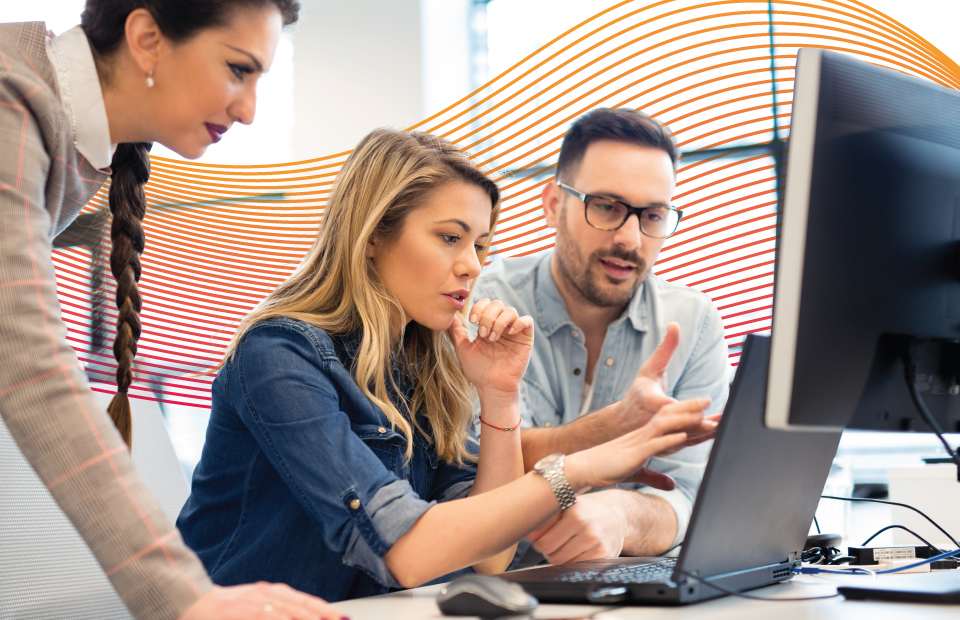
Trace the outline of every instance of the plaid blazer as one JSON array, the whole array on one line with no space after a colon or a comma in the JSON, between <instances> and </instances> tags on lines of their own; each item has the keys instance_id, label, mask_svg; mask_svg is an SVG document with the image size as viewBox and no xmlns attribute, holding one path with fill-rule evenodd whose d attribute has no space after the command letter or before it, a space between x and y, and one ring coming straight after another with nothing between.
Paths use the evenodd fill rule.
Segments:
<instances>
[{"instance_id":1,"label":"plaid blazer","mask_svg":"<svg viewBox=\"0 0 960 620\"><path fill-rule=\"evenodd\" d=\"M135 619L174 619L212 585L200 561L188 548L136 474L125 446L106 412L98 407L75 354L65 339L67 331L61 319L51 254L53 238L64 229L108 178L76 152L71 123L59 97L54 71L45 51L45 24L39 23L0 24L0 414L20 449L94 554Z\"/></svg>"}]
</instances>

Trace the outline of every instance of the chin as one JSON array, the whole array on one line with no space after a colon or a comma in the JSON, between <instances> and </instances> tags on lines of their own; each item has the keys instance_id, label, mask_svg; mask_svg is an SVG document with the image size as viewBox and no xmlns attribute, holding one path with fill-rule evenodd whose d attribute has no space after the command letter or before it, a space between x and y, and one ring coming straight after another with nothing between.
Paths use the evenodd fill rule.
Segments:
<instances>
[{"instance_id":1,"label":"chin","mask_svg":"<svg viewBox=\"0 0 960 620\"><path fill-rule=\"evenodd\" d=\"M160 142L166 147L183 157L190 160L198 159L204 155L209 145L208 144L194 143L183 144L179 143L176 144Z\"/></svg>"},{"instance_id":2,"label":"chin","mask_svg":"<svg viewBox=\"0 0 960 620\"><path fill-rule=\"evenodd\" d=\"M454 313L445 314L441 315L436 315L429 317L425 317L424 320L416 320L416 322L431 330L440 332L445 331L453 325Z\"/></svg>"}]
</instances>

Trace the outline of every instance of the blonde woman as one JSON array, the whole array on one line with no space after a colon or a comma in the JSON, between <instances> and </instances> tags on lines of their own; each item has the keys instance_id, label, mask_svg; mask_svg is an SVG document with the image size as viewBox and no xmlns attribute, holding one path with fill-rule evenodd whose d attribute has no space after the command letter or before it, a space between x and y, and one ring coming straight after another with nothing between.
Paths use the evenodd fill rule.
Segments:
<instances>
[{"instance_id":1,"label":"blonde woman","mask_svg":"<svg viewBox=\"0 0 960 620\"><path fill-rule=\"evenodd\" d=\"M519 389L534 339L532 320L496 301L480 300L467 312L465 305L484 261L499 210L499 189L456 146L430 135L377 129L360 143L339 173L318 238L298 271L243 322L213 388L213 408L203 453L177 526L220 585L259 580L283 582L334 601L385 593L389 588L413 587L467 566L484 573L501 573L511 561L517 541L572 502L575 492L627 480L651 455L681 445L688 431L700 426L706 400L668 404L645 427L611 442L562 458L558 455L525 476L519 436ZM473 388L481 402L482 443L471 437ZM469 340L465 321L478 323L478 339Z\"/></svg>"}]
</instances>

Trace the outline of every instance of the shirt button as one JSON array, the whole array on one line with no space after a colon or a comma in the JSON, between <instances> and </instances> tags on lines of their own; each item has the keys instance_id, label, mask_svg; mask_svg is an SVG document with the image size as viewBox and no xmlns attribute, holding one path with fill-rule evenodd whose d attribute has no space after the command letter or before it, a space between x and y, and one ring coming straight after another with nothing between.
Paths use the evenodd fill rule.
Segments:
<instances>
[{"instance_id":1,"label":"shirt button","mask_svg":"<svg viewBox=\"0 0 960 620\"><path fill-rule=\"evenodd\" d=\"M386 428L382 426L378 427L378 431L381 435L382 434L386 433Z\"/></svg>"},{"instance_id":2,"label":"shirt button","mask_svg":"<svg viewBox=\"0 0 960 620\"><path fill-rule=\"evenodd\" d=\"M574 329L571 333L572 337L577 338L579 338L580 334L579 331L575 330Z\"/></svg>"},{"instance_id":3,"label":"shirt button","mask_svg":"<svg viewBox=\"0 0 960 620\"><path fill-rule=\"evenodd\" d=\"M579 368L575 368L573 369L573 373L575 376L579 376L581 373L581 369Z\"/></svg>"},{"instance_id":4,"label":"shirt button","mask_svg":"<svg viewBox=\"0 0 960 620\"><path fill-rule=\"evenodd\" d=\"M614 359L612 358L607 358L605 361L606 366L610 367L611 366L614 364Z\"/></svg>"},{"instance_id":5,"label":"shirt button","mask_svg":"<svg viewBox=\"0 0 960 620\"><path fill-rule=\"evenodd\" d=\"M545 422L544 425L545 427L549 427L552 425L548 422Z\"/></svg>"},{"instance_id":6,"label":"shirt button","mask_svg":"<svg viewBox=\"0 0 960 620\"><path fill-rule=\"evenodd\" d=\"M356 510L360 507L361 503L359 499L353 499L350 503L350 508L354 510Z\"/></svg>"}]
</instances>

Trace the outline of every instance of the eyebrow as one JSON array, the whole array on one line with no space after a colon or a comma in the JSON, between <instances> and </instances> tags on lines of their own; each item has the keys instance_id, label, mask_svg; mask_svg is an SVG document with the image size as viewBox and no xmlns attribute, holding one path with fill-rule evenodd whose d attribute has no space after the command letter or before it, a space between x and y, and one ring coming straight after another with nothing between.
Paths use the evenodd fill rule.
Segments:
<instances>
[{"instance_id":1,"label":"eyebrow","mask_svg":"<svg viewBox=\"0 0 960 620\"><path fill-rule=\"evenodd\" d=\"M465 232L469 234L471 231L471 227L465 222L459 219L454 218L446 220L437 222L439 224L451 223L455 223L459 225L463 228ZM486 237L490 235L490 231L482 234L478 237Z\"/></svg>"},{"instance_id":2,"label":"eyebrow","mask_svg":"<svg viewBox=\"0 0 960 620\"><path fill-rule=\"evenodd\" d=\"M263 73L263 67L261 62L252 54L244 50L225 43L222 44L227 47L237 52L244 54L249 57L259 72Z\"/></svg>"}]
</instances>

